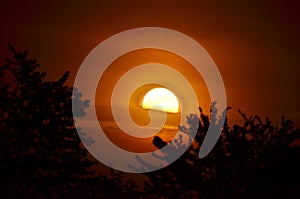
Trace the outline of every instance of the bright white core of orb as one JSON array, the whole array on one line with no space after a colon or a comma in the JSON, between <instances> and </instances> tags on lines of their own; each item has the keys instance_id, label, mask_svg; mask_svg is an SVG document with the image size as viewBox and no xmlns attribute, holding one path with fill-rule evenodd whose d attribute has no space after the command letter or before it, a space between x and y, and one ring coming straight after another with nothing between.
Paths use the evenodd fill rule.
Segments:
<instances>
[{"instance_id":1,"label":"bright white core of orb","mask_svg":"<svg viewBox=\"0 0 300 199\"><path fill-rule=\"evenodd\" d=\"M163 111L173 113L178 113L179 107L179 103L177 97L169 90L165 88L155 88L151 90L143 97L142 107L145 109L150 109Z\"/></svg>"}]
</instances>

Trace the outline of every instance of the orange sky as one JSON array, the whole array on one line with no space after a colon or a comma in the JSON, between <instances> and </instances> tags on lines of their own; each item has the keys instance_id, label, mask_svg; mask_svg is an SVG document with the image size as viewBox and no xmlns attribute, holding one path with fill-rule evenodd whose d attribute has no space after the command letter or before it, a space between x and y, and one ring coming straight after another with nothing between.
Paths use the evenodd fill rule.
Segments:
<instances>
[{"instance_id":1,"label":"orange sky","mask_svg":"<svg viewBox=\"0 0 300 199\"><path fill-rule=\"evenodd\" d=\"M233 0L225 1L179 1L175 0L123 1L93 1L77 3L69 0L45 2L34 0L25 1L17 0L11 1L0 1L0 21L1 25L0 38L0 54L2 60L8 56L7 43L11 41L17 48L28 50L32 56L36 57L42 66L40 70L47 71L49 79L56 79L66 70L70 70L72 75L68 82L71 86L77 71L85 56L99 43L113 34L136 27L153 26L165 27L179 31L188 35L199 42L209 53L217 65L223 78L227 94L228 104L233 107L232 116L238 108L252 114L257 113L265 116L269 115L278 120L282 113L300 124L300 94L298 86L300 68L299 49L300 24L299 23L300 4L297 0L289 1L253 1L246 3L239 3Z\"/></svg>"},{"instance_id":2,"label":"orange sky","mask_svg":"<svg viewBox=\"0 0 300 199\"><path fill-rule=\"evenodd\" d=\"M154 49L143 49L130 52L116 59L106 70L99 81L95 98L97 116L102 128L106 134L115 144L124 149L136 152L139 151L147 152L155 149L152 143L153 136L146 138L140 138L138 139L127 135L117 128L117 124L114 121L112 112L110 107L111 105L111 96L114 88L117 82L128 70L145 63L158 63L170 66L178 71L189 80L197 96L198 101L206 112L209 112L210 100L209 93L204 81L199 73L193 68L191 64L184 59L172 53L166 51ZM163 87L160 85L148 84L142 86L132 94L129 107L132 118L138 124L142 126L148 125L150 121L148 111L142 109L138 102L140 97L145 95L147 92L156 87ZM177 132L177 127L180 123L180 113L176 114L172 114L168 113L166 124L168 128L163 128L157 135L161 137L165 140L172 140ZM142 147L137 147L137 143L142 143Z\"/></svg>"}]
</instances>

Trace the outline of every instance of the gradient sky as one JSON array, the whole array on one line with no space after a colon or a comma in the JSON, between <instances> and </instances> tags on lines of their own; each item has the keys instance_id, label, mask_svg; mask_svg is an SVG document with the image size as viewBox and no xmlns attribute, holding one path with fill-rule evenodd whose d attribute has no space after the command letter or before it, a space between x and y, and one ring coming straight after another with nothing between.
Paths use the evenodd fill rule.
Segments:
<instances>
[{"instance_id":1,"label":"gradient sky","mask_svg":"<svg viewBox=\"0 0 300 199\"><path fill-rule=\"evenodd\" d=\"M134 1L126 0L113 1L109 0L95 1L74 1L66 0L45 2L34 0L23 1L19 0L1 0L0 5L0 49L1 61L8 56L7 43L11 42L19 49L28 50L31 56L37 58L42 66L40 70L48 72L48 79L56 79L67 70L71 71L71 76L67 84L72 85L77 71L87 54L102 41L112 35L128 29L147 26L155 26L173 29L188 35L200 43L209 53L217 65L223 78L227 94L228 103L234 110L229 113L234 115L237 109L241 109L250 114L256 113L265 116L270 115L276 122L283 113L300 125L300 94L299 90L300 64L300 42L299 38L300 32L299 16L300 10L300 4L298 0L288 1L255 1L239 3L235 0L221 1L195 1L160 0Z\"/></svg>"}]
</instances>

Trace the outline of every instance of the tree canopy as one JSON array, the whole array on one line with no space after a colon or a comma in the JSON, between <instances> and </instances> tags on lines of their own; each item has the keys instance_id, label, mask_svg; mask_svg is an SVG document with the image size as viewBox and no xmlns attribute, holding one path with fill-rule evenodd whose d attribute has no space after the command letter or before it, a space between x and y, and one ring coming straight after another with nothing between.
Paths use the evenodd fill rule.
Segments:
<instances>
[{"instance_id":1,"label":"tree canopy","mask_svg":"<svg viewBox=\"0 0 300 199\"><path fill-rule=\"evenodd\" d=\"M80 146L80 140L75 129L71 106L72 100L76 98L82 105L82 110L88 106L88 101L83 101L79 92L73 93L73 89L65 85L70 72L66 72L58 81L44 81L46 73L42 73L37 70L39 66L36 59L29 59L26 52L17 51L11 44L9 47L13 54L13 57L5 60L5 64L0 69L0 74L1 78L0 85L1 94L0 115L0 138L0 156L1 188L7 193L1 193L10 197L16 197L20 196L27 197L35 195L37 197L53 196L60 195L64 189L64 195L71 194L77 187L81 178L90 175L92 172L87 169L96 163L87 157L87 150Z\"/></svg>"},{"instance_id":2,"label":"tree canopy","mask_svg":"<svg viewBox=\"0 0 300 199\"><path fill-rule=\"evenodd\" d=\"M296 129L292 122L282 117L280 126L273 125L268 117L264 122L259 116L248 117L240 111L239 112L244 121L243 125L233 125L231 128L226 121L221 136L213 150L203 159L198 158L200 147L208 128L211 118L210 116L204 114L200 108L200 118L194 115L187 118L189 124L193 124L196 119L199 123L199 127L194 142L183 156L171 165L164 169L147 174L149 178L145 188L152 197L157 198L161 197L172 198L188 198L192 197L207 198L300 198L300 178L300 150L299 145L300 129ZM157 138L154 144L159 148L166 142ZM179 127L188 134L190 128L184 127Z\"/></svg>"}]
</instances>

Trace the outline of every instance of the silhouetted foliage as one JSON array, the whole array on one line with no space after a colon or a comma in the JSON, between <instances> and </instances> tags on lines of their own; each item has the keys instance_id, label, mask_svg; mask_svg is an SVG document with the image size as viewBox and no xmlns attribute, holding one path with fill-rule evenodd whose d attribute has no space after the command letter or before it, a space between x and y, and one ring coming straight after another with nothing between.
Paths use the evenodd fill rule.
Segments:
<instances>
[{"instance_id":1,"label":"silhouetted foliage","mask_svg":"<svg viewBox=\"0 0 300 199\"><path fill-rule=\"evenodd\" d=\"M147 179L143 187L137 185L135 181L126 179L123 172L118 172L112 169L110 174L95 174L93 167L98 163L88 155L87 150L83 147L75 128L72 113L72 101L76 104L78 117L85 116L85 109L89 104L88 100L83 100L80 91L64 85L70 73L66 72L58 81L45 81L46 73L39 72L37 60L27 58L27 52L17 51L10 45L13 57L5 60L5 64L0 67L0 183L1 198L205 198L300 198L300 148L295 142L300 136L300 130L295 128L292 122L283 117L279 126L273 125L268 117L264 122L259 116L248 117L240 111L239 112L245 123L229 126L226 121L221 135L216 145L210 153L203 159L198 158L199 151L211 121L217 122L215 104L212 104L210 115L205 115L200 108L200 117L193 115L187 116L187 122L190 126L180 126L179 130L188 136L195 123L199 124L196 136L192 144L184 154L172 164L165 168L154 172L146 173ZM157 148L161 148L168 144L170 140L164 140L156 136L152 142ZM182 147L182 143L179 137L172 147ZM87 145L94 142L90 139L82 135Z\"/></svg>"},{"instance_id":2,"label":"silhouetted foliage","mask_svg":"<svg viewBox=\"0 0 300 199\"><path fill-rule=\"evenodd\" d=\"M81 182L81 178L86 177L93 173L88 169L96 163L87 157L87 150L80 146L80 140L74 126L71 106L73 97L82 103L82 112L88 105L88 101L82 101L78 92L72 95L73 89L65 85L70 72L66 72L58 81L44 81L46 73L42 73L37 70L39 66L36 59L29 59L26 52L16 51L12 45L8 46L14 55L11 59L6 59L4 65L0 67L0 95L1 100L0 109L0 148L0 169L2 196L6 196L10 198L16 198L23 197L28 198L61 197L66 196L70 197L77 194L77 189Z\"/></svg>"},{"instance_id":3,"label":"silhouetted foliage","mask_svg":"<svg viewBox=\"0 0 300 199\"><path fill-rule=\"evenodd\" d=\"M199 122L199 128L193 143L184 155L175 162L164 169L154 172L148 174L148 180L145 185L145 191L153 198L186 198L190 197L211 198L300 198L300 150L299 145L295 145L295 141L300 138L300 130L295 128L292 122L283 117L280 126L273 125L268 118L263 122L258 116L248 117L240 111L239 112L244 120L243 125L235 125L230 128L226 121L221 136L213 150L203 159L198 158L199 149L209 126L211 118L203 113L200 108L200 118L194 115L188 117L188 123L193 124L196 118ZM156 138L155 145L159 148L166 142L160 139ZM180 127L181 130L189 133L188 127ZM214 112L214 106L211 111Z\"/></svg>"}]
</instances>

